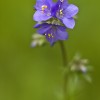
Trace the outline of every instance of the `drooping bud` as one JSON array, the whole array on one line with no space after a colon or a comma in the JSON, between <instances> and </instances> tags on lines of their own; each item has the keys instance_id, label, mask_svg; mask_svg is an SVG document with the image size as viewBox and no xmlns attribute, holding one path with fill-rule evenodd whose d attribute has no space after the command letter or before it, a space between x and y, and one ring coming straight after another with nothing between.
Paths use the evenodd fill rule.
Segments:
<instances>
[{"instance_id":1,"label":"drooping bud","mask_svg":"<svg viewBox=\"0 0 100 100\"><path fill-rule=\"evenodd\" d=\"M39 34L36 33L32 35L32 38L31 47L33 47L33 48L37 46L43 46L44 45L46 41L45 42L45 37Z\"/></svg>"}]
</instances>

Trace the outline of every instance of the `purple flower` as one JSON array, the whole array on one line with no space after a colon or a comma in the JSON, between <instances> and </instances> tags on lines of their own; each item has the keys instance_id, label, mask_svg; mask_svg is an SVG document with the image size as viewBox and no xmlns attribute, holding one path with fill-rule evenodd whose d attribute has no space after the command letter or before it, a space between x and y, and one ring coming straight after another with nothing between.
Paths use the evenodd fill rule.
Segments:
<instances>
[{"instance_id":1,"label":"purple flower","mask_svg":"<svg viewBox=\"0 0 100 100\"><path fill-rule=\"evenodd\" d=\"M61 40L66 40L68 37L68 33L66 32L66 28L72 28L70 29L74 28L75 24L74 18L73 18L78 12L78 7L72 4L68 4L67 0L59 0L55 3L52 2L52 0L37 0L35 7L36 11L33 17L34 19L34 20L38 22L35 26L35 28L38 28L38 33L45 36L48 41L49 41L51 45L55 43L56 41Z\"/></svg>"},{"instance_id":2,"label":"purple flower","mask_svg":"<svg viewBox=\"0 0 100 100\"><path fill-rule=\"evenodd\" d=\"M35 7L35 8L37 11L35 13L33 17L35 21L44 21L50 19L52 16L52 6L55 4L51 1L53 0L37 0Z\"/></svg>"},{"instance_id":3,"label":"purple flower","mask_svg":"<svg viewBox=\"0 0 100 100\"><path fill-rule=\"evenodd\" d=\"M64 26L52 24L44 23L40 24L36 24L35 27L35 28L39 28L38 31L39 34L44 35L45 35L46 38L50 43L52 45L58 40L66 40L68 37L68 33L66 31L66 27Z\"/></svg>"},{"instance_id":4,"label":"purple flower","mask_svg":"<svg viewBox=\"0 0 100 100\"><path fill-rule=\"evenodd\" d=\"M56 10L55 16L63 22L67 28L69 28L73 29L75 25L75 22L73 17L78 13L78 7L72 4L68 4L67 0L58 0L58 1L55 7L55 12Z\"/></svg>"}]
</instances>

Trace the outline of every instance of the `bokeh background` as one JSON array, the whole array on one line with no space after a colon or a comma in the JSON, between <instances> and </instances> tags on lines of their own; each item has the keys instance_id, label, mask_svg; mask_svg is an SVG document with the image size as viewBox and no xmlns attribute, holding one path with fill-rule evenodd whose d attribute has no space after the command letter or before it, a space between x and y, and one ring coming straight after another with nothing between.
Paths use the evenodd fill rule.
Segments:
<instances>
[{"instance_id":1,"label":"bokeh background","mask_svg":"<svg viewBox=\"0 0 100 100\"><path fill-rule=\"evenodd\" d=\"M61 72L61 68L62 64L60 48L58 42L53 48L49 45L45 46L46 47L31 48L30 45L32 38L31 39L32 34L36 32L36 30L32 28L35 23L32 19L33 13L33 7L35 3L35 0L0 0L0 100L57 100L55 94L62 82ZM82 54L83 58L88 58L90 62L90 64L94 67L94 71L92 73L92 83L90 84L87 82L84 87L82 91L81 90L77 96L77 100L100 100L100 46L100 10L99 12L100 6L100 0L69 0L69 2L78 5L79 9L80 9L74 30L68 30L69 34L69 39L65 42L68 55L70 61L72 59L76 52L80 52Z\"/></svg>"}]
</instances>

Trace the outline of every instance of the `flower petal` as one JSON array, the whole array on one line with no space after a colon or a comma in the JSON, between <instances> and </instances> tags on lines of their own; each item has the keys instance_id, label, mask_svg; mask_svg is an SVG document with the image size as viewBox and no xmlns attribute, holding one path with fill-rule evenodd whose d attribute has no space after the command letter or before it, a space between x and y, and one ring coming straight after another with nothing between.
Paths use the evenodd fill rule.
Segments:
<instances>
[{"instance_id":1,"label":"flower petal","mask_svg":"<svg viewBox=\"0 0 100 100\"><path fill-rule=\"evenodd\" d=\"M37 32L40 34L45 34L45 32L47 32L51 27L51 25L47 24L41 24L41 26L38 30Z\"/></svg>"},{"instance_id":2,"label":"flower petal","mask_svg":"<svg viewBox=\"0 0 100 100\"><path fill-rule=\"evenodd\" d=\"M52 32L49 30L46 35L46 38L50 43L52 45L59 39L56 37L56 33L55 32L57 31L52 31ZM48 34L49 34L52 33L53 35L53 37L49 37Z\"/></svg>"},{"instance_id":3,"label":"flower petal","mask_svg":"<svg viewBox=\"0 0 100 100\"><path fill-rule=\"evenodd\" d=\"M65 9L68 5L68 0L58 0L57 5L58 3L58 6L59 8L59 4L61 8Z\"/></svg>"},{"instance_id":4,"label":"flower petal","mask_svg":"<svg viewBox=\"0 0 100 100\"><path fill-rule=\"evenodd\" d=\"M56 27L62 31L66 31L66 27L64 26L57 25L59 26Z\"/></svg>"},{"instance_id":5,"label":"flower petal","mask_svg":"<svg viewBox=\"0 0 100 100\"><path fill-rule=\"evenodd\" d=\"M70 4L65 10L64 12L66 17L69 18L73 17L74 16L78 13L78 7L72 4Z\"/></svg>"},{"instance_id":6,"label":"flower petal","mask_svg":"<svg viewBox=\"0 0 100 100\"><path fill-rule=\"evenodd\" d=\"M49 19L53 16L49 16L45 13L42 13L42 11L36 11L33 17L35 21L44 21Z\"/></svg>"},{"instance_id":7,"label":"flower petal","mask_svg":"<svg viewBox=\"0 0 100 100\"><path fill-rule=\"evenodd\" d=\"M35 27L33 28L39 28L41 26L41 22L39 22L33 26Z\"/></svg>"},{"instance_id":8,"label":"flower petal","mask_svg":"<svg viewBox=\"0 0 100 100\"><path fill-rule=\"evenodd\" d=\"M58 26L57 30L56 35L59 40L66 40L68 37L68 33L65 31L67 30L63 31L62 30L62 26L60 29Z\"/></svg>"},{"instance_id":9,"label":"flower petal","mask_svg":"<svg viewBox=\"0 0 100 100\"><path fill-rule=\"evenodd\" d=\"M51 7L55 4L54 3L52 0L45 0L49 2L47 3L49 3Z\"/></svg>"},{"instance_id":10,"label":"flower petal","mask_svg":"<svg viewBox=\"0 0 100 100\"><path fill-rule=\"evenodd\" d=\"M47 31L46 36L46 38L50 43L52 45L58 40L66 40L68 37L68 33L66 32L66 28L62 26L55 26L55 28L53 28Z\"/></svg>"},{"instance_id":11,"label":"flower petal","mask_svg":"<svg viewBox=\"0 0 100 100\"><path fill-rule=\"evenodd\" d=\"M36 5L34 6L36 10L41 10L42 5L47 5L49 9L51 4L52 6L52 1L50 0L37 0L36 3Z\"/></svg>"},{"instance_id":12,"label":"flower petal","mask_svg":"<svg viewBox=\"0 0 100 100\"><path fill-rule=\"evenodd\" d=\"M69 18L64 17L62 20L66 27L72 29L74 28L75 24L75 22L73 18L67 19Z\"/></svg>"},{"instance_id":13,"label":"flower petal","mask_svg":"<svg viewBox=\"0 0 100 100\"><path fill-rule=\"evenodd\" d=\"M58 39L56 37L54 38L49 38L47 35L46 38L48 41L48 43L49 41L52 46Z\"/></svg>"}]
</instances>

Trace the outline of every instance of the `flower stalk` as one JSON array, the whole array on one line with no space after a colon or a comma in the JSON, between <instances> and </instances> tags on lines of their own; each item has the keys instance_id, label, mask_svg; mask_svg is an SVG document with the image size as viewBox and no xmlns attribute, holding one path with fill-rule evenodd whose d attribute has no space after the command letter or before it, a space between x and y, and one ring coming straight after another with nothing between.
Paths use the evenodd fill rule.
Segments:
<instances>
[{"instance_id":1,"label":"flower stalk","mask_svg":"<svg viewBox=\"0 0 100 100\"><path fill-rule=\"evenodd\" d=\"M68 64L67 60L67 58L68 60L66 51L63 41L59 41L60 46L62 55L63 66L65 70L66 70L67 64ZM63 81L63 87L62 85L63 93L63 100L66 100L67 88L67 75L66 71L65 72L64 70Z\"/></svg>"},{"instance_id":2,"label":"flower stalk","mask_svg":"<svg viewBox=\"0 0 100 100\"><path fill-rule=\"evenodd\" d=\"M67 66L67 55L65 47L63 41L59 41L60 46L62 55L63 64L64 68Z\"/></svg>"}]
</instances>

